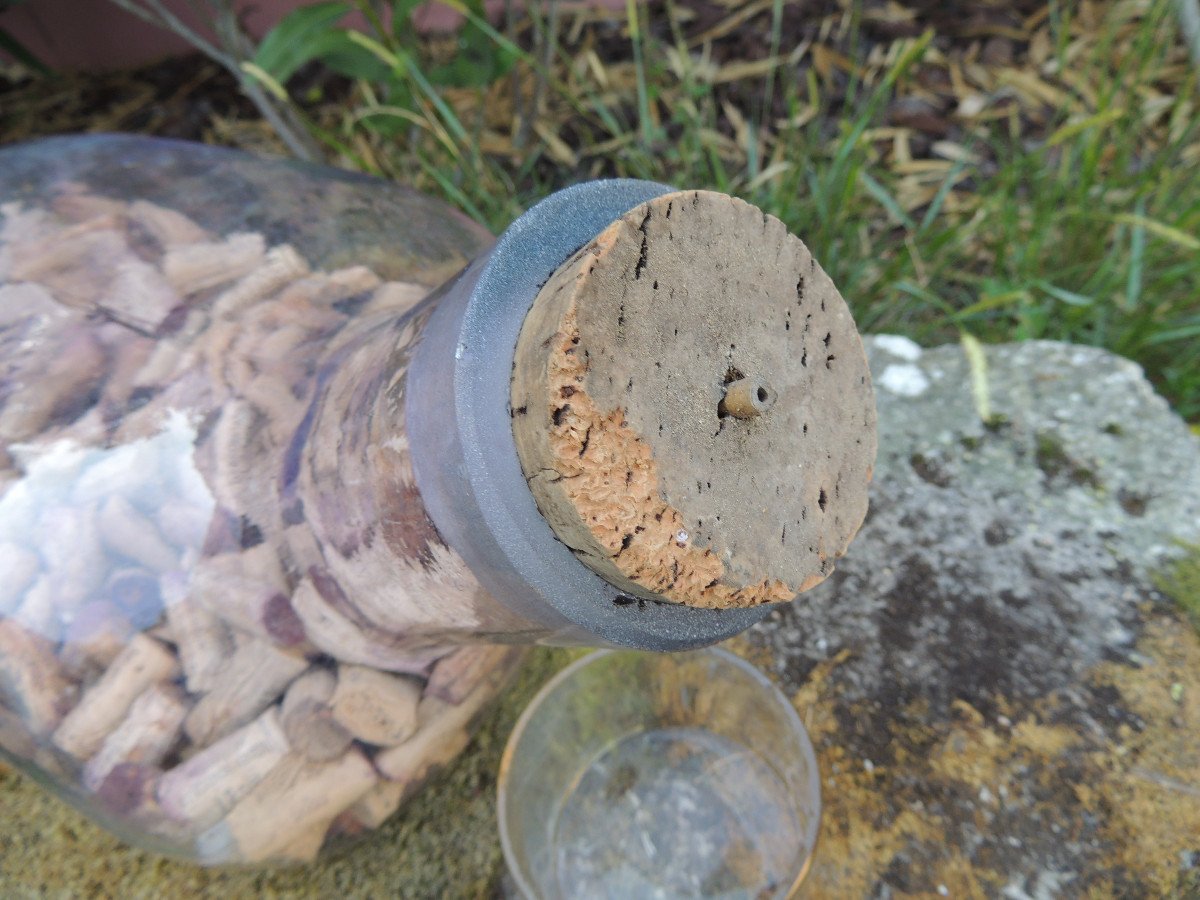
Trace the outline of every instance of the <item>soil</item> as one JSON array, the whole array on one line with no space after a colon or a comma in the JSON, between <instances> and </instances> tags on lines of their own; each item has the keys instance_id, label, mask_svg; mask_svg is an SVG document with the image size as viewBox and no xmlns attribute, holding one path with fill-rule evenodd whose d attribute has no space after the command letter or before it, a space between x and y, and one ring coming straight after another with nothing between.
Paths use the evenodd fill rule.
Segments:
<instances>
[{"instance_id":1,"label":"soil","mask_svg":"<svg viewBox=\"0 0 1200 900\"><path fill-rule=\"evenodd\" d=\"M836 0L802 0L781 5L776 48L771 4L762 4L752 15L730 3L698 0L678 5L653 0L645 5L644 28L665 47L683 41L722 74L711 87L717 118L714 129L732 144L740 143L746 118L768 123L764 157L774 133L795 113L777 88L766 110L763 72L739 75L733 70L808 46L795 65L781 67L775 77L801 84L816 74L825 115L821 128L836 137L841 114L857 115L862 103L860 78L870 83L880 75L878 60L898 53L897 42L933 32L929 59L921 64L883 114L887 125L907 130L906 151L914 159L941 159L979 122L1003 118L1013 141L1044 138L1062 111L1049 99L1064 92L1043 80L1041 64L1049 51L1048 6L1038 0L937 3L933 0L912 0L904 4L871 0L848 12ZM31 77L17 66L0 64L0 143L71 132L122 131L209 142L283 155L284 146L237 87L233 76L202 56L193 54L128 72ZM521 110L530 100L517 78L504 77L479 94L474 89L448 90L447 98L462 120L484 124L483 151L508 159L517 192L578 178L572 159L587 156L587 176L612 175L619 151L595 153L592 146L612 135L594 133L594 124L568 103L544 101L538 115L540 131L557 136L542 146L529 141ZM619 101L614 111L623 122L638 121L628 25L620 13L564 11L557 43L566 61L593 54ZM288 89L315 121L333 126L355 100L351 82L311 64L289 80ZM652 104L651 118L663 121L663 149L678 138L679 125L671 121L669 105L685 99L667 91ZM424 37L421 48L431 66L450 60L459 44L452 36ZM1088 3L1073 20L1073 35L1086 34L1104 21L1104 4ZM511 31L517 43L537 56L542 54L529 20L520 20ZM984 114L963 114L962 104L986 98ZM988 156L987 145L972 151Z\"/></svg>"}]
</instances>

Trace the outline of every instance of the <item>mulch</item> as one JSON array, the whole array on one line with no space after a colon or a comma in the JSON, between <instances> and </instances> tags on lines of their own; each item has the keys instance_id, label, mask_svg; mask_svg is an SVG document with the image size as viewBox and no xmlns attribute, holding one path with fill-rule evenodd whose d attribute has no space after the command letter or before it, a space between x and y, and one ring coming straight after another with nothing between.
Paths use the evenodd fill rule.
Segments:
<instances>
[{"instance_id":1,"label":"mulch","mask_svg":"<svg viewBox=\"0 0 1200 900\"><path fill-rule=\"evenodd\" d=\"M1056 127L1106 111L1085 62L1110 45L1113 67L1151 7L1133 0L1086 0L1074 5L1067 39L1060 52L1051 29L1051 6L1041 0L991 0L945 3L934 0L870 0L860 5L827 0L696 0L680 5L656 0L642 7L642 37L663 56L647 59L657 90L649 111L663 141L673 140L672 107L687 100L675 71L688 60L692 79L709 87L718 112L708 138L728 165L739 166L752 152L768 163L794 130L817 118L832 138L841 116L853 116L864 95L916 38L932 31L929 49L898 87L877 128L867 133L878 159L898 177L894 196L907 212L927 205L956 163L969 160L986 175L992 144L970 140L973 133L999 125L1011 141L1028 146L1044 141ZM198 55L127 72L33 78L14 66L0 67L0 144L66 132L124 131L203 141L282 155L283 147L225 71ZM481 151L555 184L564 168L591 177L613 174L613 161L637 135L636 127L615 135L588 110L536 85L537 75L520 67L485 89L446 89L446 98L463 122L473 123ZM555 77L573 94L597 99L628 123L637 120L637 79L628 20L604 11L564 10L553 39ZM1147 151L1168 139L1171 96L1191 73L1186 51L1178 39L1138 96L1125 98L1142 116ZM353 85L312 65L288 85L314 119L333 128L360 98ZM546 31L524 18L509 29L515 40L540 56ZM453 37L426 40L425 49L434 60L454 52ZM364 159L376 159L379 145L360 130L352 140ZM799 84L804 104L785 107L783 81ZM952 190L946 209L963 199ZM1073 64L1060 69L1059 52ZM778 14L778 42L770 36Z\"/></svg>"}]
</instances>

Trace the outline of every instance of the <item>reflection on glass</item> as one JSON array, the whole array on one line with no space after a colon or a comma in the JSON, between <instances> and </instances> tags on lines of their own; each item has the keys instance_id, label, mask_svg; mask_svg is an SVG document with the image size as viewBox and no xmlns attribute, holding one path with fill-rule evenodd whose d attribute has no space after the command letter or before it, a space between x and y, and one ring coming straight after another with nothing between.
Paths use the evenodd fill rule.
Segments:
<instances>
[{"instance_id":1,"label":"reflection on glass","mask_svg":"<svg viewBox=\"0 0 1200 900\"><path fill-rule=\"evenodd\" d=\"M198 559L215 506L215 499L192 460L197 428L184 411L169 410L160 433L107 449L83 446L67 437L46 445L15 444L8 447L20 476L0 499L0 538L13 558L22 557L0 611L40 637L76 648L92 643L101 632L114 639L154 626L162 616L164 600L159 588L160 579L179 579L190 563ZM19 595L15 582L25 582L23 602L12 605ZM27 548L30 537L39 552Z\"/></svg>"}]
</instances>

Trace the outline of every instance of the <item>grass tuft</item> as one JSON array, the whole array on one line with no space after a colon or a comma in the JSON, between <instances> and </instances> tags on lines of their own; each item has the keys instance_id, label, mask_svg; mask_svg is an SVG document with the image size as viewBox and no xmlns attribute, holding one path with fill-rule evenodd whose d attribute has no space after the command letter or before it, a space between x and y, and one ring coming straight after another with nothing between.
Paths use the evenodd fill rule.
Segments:
<instances>
[{"instance_id":1,"label":"grass tuft","mask_svg":"<svg viewBox=\"0 0 1200 900\"><path fill-rule=\"evenodd\" d=\"M927 344L956 340L963 332L989 342L1043 338L1103 346L1139 362L1184 418L1200 420L1200 354L1186 351L1200 336L1200 143L1197 79L1177 34L1169 0L1037 8L1006 31L1015 50L1008 64L985 66L979 60L986 39L971 42L911 13L905 36L883 41L839 11L806 23L782 0L734 9L721 20L701 22L696 9L669 0L662 4L628 3L622 20L562 11L552 34L545 19L519 21L500 37L514 64L505 78L472 88L434 87L420 74L455 50L430 41L409 59L412 105L391 111L360 82L349 104L321 108L322 125L355 153L344 161L442 195L496 231L549 190L589 177L634 177L737 194L780 218L805 241L845 294L863 330L901 333ZM737 56L731 46L755 30L763 35L760 56Z\"/></svg>"},{"instance_id":2,"label":"grass tuft","mask_svg":"<svg viewBox=\"0 0 1200 900\"><path fill-rule=\"evenodd\" d=\"M1200 153L1200 86L1169 0L928 4L912 0L866 5L823 0L760 0L746 4L648 0L609 14L554 2L519 13L511 3L500 25L485 19L481 0L453 0L468 24L458 35L425 38L406 25L414 0L330 0L363 13L369 32L340 41L309 34L323 61L296 67L296 41L265 41L258 56L268 89L286 90L333 161L438 194L497 232L548 191L591 177L635 177L736 194L782 219L806 243L846 296L863 331L902 333L926 345L970 338L990 342L1043 338L1101 346L1140 362L1156 386L1189 422L1200 418ZM44 127L47 106L34 85L3 94L11 135ZM214 116L206 136L230 144L248 137L244 114ZM275 45L293 55L285 67L268 51Z\"/></svg>"}]
</instances>

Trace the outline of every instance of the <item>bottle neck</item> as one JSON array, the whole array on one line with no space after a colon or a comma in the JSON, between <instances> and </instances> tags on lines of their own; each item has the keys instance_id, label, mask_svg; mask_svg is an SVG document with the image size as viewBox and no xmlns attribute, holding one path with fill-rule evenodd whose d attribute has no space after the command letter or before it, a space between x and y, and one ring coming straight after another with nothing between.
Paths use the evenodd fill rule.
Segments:
<instances>
[{"instance_id":1,"label":"bottle neck","mask_svg":"<svg viewBox=\"0 0 1200 900\"><path fill-rule=\"evenodd\" d=\"M407 309L368 317L352 324L326 353L318 369L311 409L293 443L297 471L289 498L285 487L284 509L303 522L304 537L312 537L303 557L297 554L297 567L311 586L298 591L299 614L337 617L347 640L361 646L360 654L377 663L393 665L392 655L442 651L448 645L474 641L530 640L540 636L538 626L511 612L482 588L458 553L450 547L431 518L414 477L405 411L410 364L437 299L433 295Z\"/></svg>"},{"instance_id":2,"label":"bottle neck","mask_svg":"<svg viewBox=\"0 0 1200 900\"><path fill-rule=\"evenodd\" d=\"M665 185L619 179L581 184L552 195L513 223L490 251L448 284L415 350L405 403L415 478L430 516L447 542L461 554L487 589L509 608L553 629L548 642L622 645L657 650L679 650L710 644L744 630L770 612L767 606L738 609L699 609L673 604L639 601L580 562L538 509L516 450L510 400L515 350L522 325L547 278L616 219L646 200L670 192Z\"/></svg>"},{"instance_id":3,"label":"bottle neck","mask_svg":"<svg viewBox=\"0 0 1200 900\"><path fill-rule=\"evenodd\" d=\"M407 474L407 436L404 431L402 396L412 347L428 312L419 306L399 314L373 316L351 325L323 357L316 374L311 408L293 443L297 476L291 486L305 516L326 549L348 557L381 538L399 555L419 559L440 539L424 511Z\"/></svg>"}]
</instances>

